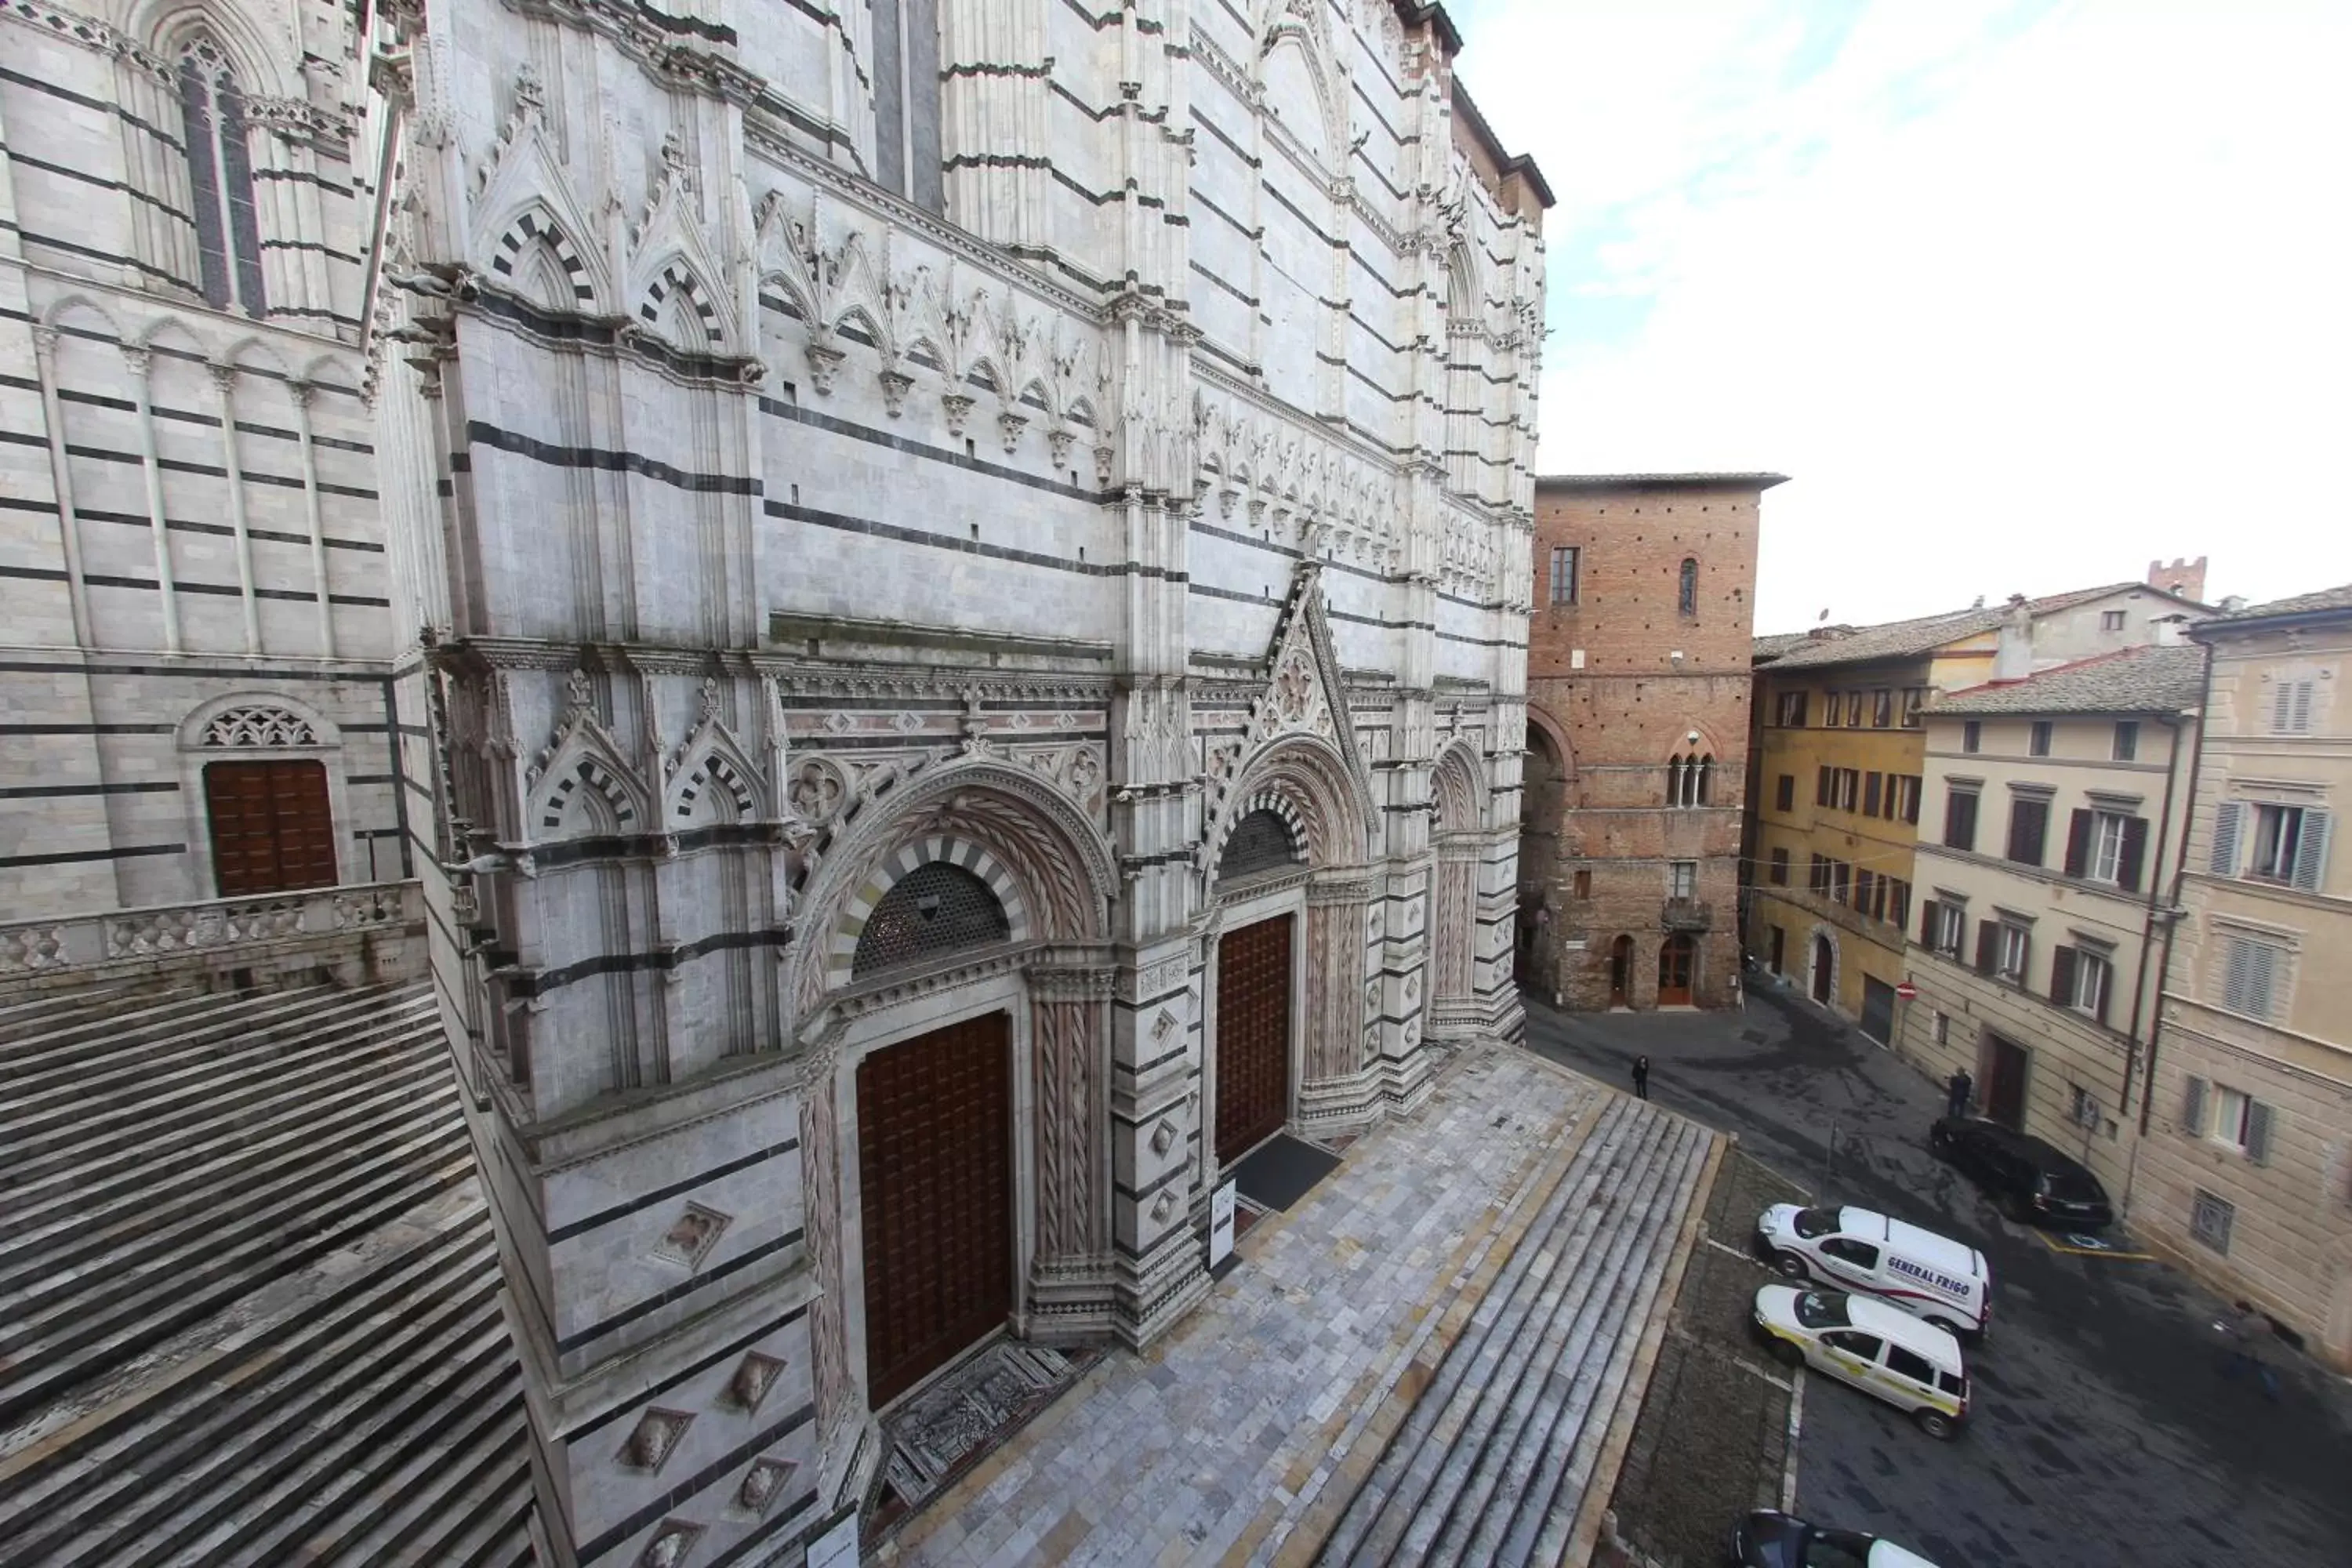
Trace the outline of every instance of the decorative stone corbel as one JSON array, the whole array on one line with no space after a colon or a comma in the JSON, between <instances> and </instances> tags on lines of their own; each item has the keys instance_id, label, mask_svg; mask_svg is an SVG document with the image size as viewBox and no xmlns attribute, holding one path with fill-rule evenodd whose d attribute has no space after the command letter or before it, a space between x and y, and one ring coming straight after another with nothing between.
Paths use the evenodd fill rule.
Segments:
<instances>
[{"instance_id":1,"label":"decorative stone corbel","mask_svg":"<svg viewBox=\"0 0 2352 1568\"><path fill-rule=\"evenodd\" d=\"M947 416L950 434L953 437L961 437L963 433L969 416L975 405L975 400L971 395L956 392L942 393L941 402Z\"/></svg>"},{"instance_id":2,"label":"decorative stone corbel","mask_svg":"<svg viewBox=\"0 0 2352 1568\"><path fill-rule=\"evenodd\" d=\"M805 353L813 386L820 395L830 395L833 390L835 376L846 357L845 352L827 344L813 341L806 346Z\"/></svg>"},{"instance_id":3,"label":"decorative stone corbel","mask_svg":"<svg viewBox=\"0 0 2352 1568\"><path fill-rule=\"evenodd\" d=\"M879 377L887 414L895 419L902 415L907 398L914 384L913 377L895 369L884 369Z\"/></svg>"},{"instance_id":4,"label":"decorative stone corbel","mask_svg":"<svg viewBox=\"0 0 2352 1568\"><path fill-rule=\"evenodd\" d=\"M1005 453L1009 456L1017 453L1021 437L1029 423L1027 416L1008 411L999 415L997 420Z\"/></svg>"}]
</instances>

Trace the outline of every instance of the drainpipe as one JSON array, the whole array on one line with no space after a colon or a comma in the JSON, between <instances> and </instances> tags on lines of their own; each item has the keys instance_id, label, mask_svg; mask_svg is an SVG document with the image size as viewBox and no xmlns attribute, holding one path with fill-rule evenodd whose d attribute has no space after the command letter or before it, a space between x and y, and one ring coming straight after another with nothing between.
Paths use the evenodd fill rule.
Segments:
<instances>
[{"instance_id":1,"label":"drainpipe","mask_svg":"<svg viewBox=\"0 0 2352 1568\"><path fill-rule=\"evenodd\" d=\"M2164 882L2162 869L2168 847L2169 826L2179 767L2183 726L2179 715L2159 715L2158 720L2171 733L2171 745L2156 847L2144 910L2142 942L2136 976L2128 1033L2130 1046L2118 1110L2127 1115L2142 1041L2140 1036L2150 950L2155 938L2158 897Z\"/></svg>"},{"instance_id":2,"label":"drainpipe","mask_svg":"<svg viewBox=\"0 0 2352 1568\"><path fill-rule=\"evenodd\" d=\"M2169 975L2179 919L2168 910L2163 945L2163 959L2159 973L2159 1003L2150 1019L2145 1068L2142 1077L2138 1133L2144 1139L2148 1132L2152 1113L2152 1090L2157 1070L2163 1017L2160 1003L2162 984ZM2210 693L2214 651L2211 643L2206 643L2203 679L2198 721L2198 744L2191 756L2186 789L2191 814L2201 765L2205 721L2210 710ZM2185 824L2179 862L2172 879L2171 910L2179 909L2180 890L2185 873L2186 851L2190 836ZM2144 933L2142 963L2146 963L2146 941ZM2153 900L2148 919L2154 920ZM2137 1155L2131 1167L2136 1174Z\"/></svg>"}]
</instances>

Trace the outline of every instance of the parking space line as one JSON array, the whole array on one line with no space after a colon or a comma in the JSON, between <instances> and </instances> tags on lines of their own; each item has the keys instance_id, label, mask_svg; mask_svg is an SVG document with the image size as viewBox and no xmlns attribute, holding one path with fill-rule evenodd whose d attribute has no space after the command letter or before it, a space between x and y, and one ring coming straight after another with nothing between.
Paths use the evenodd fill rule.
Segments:
<instances>
[{"instance_id":1,"label":"parking space line","mask_svg":"<svg viewBox=\"0 0 2352 1568\"><path fill-rule=\"evenodd\" d=\"M1786 1454L1780 1506L1784 1512L1795 1512L1798 1457L1804 1385L1803 1368L1793 1370L1790 1380L1791 1394L1787 1427Z\"/></svg>"},{"instance_id":2,"label":"parking space line","mask_svg":"<svg viewBox=\"0 0 2352 1568\"><path fill-rule=\"evenodd\" d=\"M2071 1256L2095 1257L2119 1261L2156 1261L2156 1254L2126 1250L2103 1245L2088 1247L2071 1245L2057 1235L2036 1227L2027 1227L2052 1251Z\"/></svg>"}]
</instances>

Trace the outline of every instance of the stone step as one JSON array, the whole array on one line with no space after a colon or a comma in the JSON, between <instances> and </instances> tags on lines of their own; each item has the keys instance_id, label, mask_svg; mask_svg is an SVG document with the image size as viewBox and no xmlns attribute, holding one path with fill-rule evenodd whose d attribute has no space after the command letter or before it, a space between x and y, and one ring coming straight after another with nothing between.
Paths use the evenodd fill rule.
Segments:
<instances>
[{"instance_id":1,"label":"stone step","mask_svg":"<svg viewBox=\"0 0 2352 1568\"><path fill-rule=\"evenodd\" d=\"M0 1078L16 1069L19 1064L55 1050L69 1050L94 1040L102 1042L122 1032L141 1034L152 1026L168 1026L174 1021L217 1012L226 994L185 986L143 992L112 988L94 994L74 989L25 1004L0 1036Z\"/></svg>"},{"instance_id":2,"label":"stone step","mask_svg":"<svg viewBox=\"0 0 2352 1568\"><path fill-rule=\"evenodd\" d=\"M1545 1287L1556 1279L1563 1284L1587 1276L1588 1250L1600 1231L1603 1184L1616 1181L1663 1136L1663 1122L1641 1116L1627 1100L1613 1100L1601 1110L1594 1131L1541 1203L1537 1215L1470 1320L1325 1546L1329 1561L1385 1562L1399 1553L1424 1552L1479 1460L1511 1394L1520 1388L1552 1318L1542 1310Z\"/></svg>"},{"instance_id":3,"label":"stone step","mask_svg":"<svg viewBox=\"0 0 2352 1568\"><path fill-rule=\"evenodd\" d=\"M1540 1545L1553 1526L1572 1526L1585 1489L1570 1484L1580 1464L1586 1479L1616 1410L1666 1260L1672 1256L1712 1133L1635 1101L1618 1100L1601 1111L1594 1131L1558 1180L1465 1328L1324 1543L1321 1561L1348 1563L1549 1562Z\"/></svg>"},{"instance_id":4,"label":"stone step","mask_svg":"<svg viewBox=\"0 0 2352 1568\"><path fill-rule=\"evenodd\" d=\"M436 1075L433 1058L419 1051L420 1058L387 1082L365 1078L320 1099L308 1115L293 1108L271 1123L214 1141L204 1152L184 1152L163 1166L123 1164L29 1211L0 1220L0 1304L37 1283L36 1277L55 1277L102 1254L110 1267L136 1262L135 1246L192 1223L215 1227L232 1223L287 1184L308 1182L320 1171L325 1149L346 1155L400 1138L423 1116L439 1114L427 1101L454 1096L446 1072Z\"/></svg>"},{"instance_id":5,"label":"stone step","mask_svg":"<svg viewBox=\"0 0 2352 1568\"><path fill-rule=\"evenodd\" d=\"M18 1037L40 1032L54 1019L86 1016L121 1006L135 994L130 986L90 984L44 992L25 992L0 1002L0 1055ZM143 993L148 998L192 994L185 986Z\"/></svg>"},{"instance_id":6,"label":"stone step","mask_svg":"<svg viewBox=\"0 0 2352 1568\"><path fill-rule=\"evenodd\" d=\"M379 998L329 991L278 994L266 997L213 997L209 1007L142 1025L110 1025L100 1037L33 1054L8 1052L0 1058L0 1109L34 1104L65 1088L89 1096L128 1081L135 1083L185 1062L198 1062L226 1050L256 1048L268 1039L289 1033L314 1032L331 1017L363 1018L376 1015L383 1007Z\"/></svg>"},{"instance_id":7,"label":"stone step","mask_svg":"<svg viewBox=\"0 0 2352 1568\"><path fill-rule=\"evenodd\" d=\"M1523 1563L1560 1562L1581 1510L1586 1509L1598 1459L1632 1382L1632 1372L1663 1280L1714 1139L1701 1129L1692 1129L1683 1141L1675 1178L1662 1192L1649 1216L1650 1241L1636 1262L1619 1275L1610 1310L1627 1329L1612 1337L1602 1358L1587 1362L1580 1376L1586 1381L1572 1402L1582 1416L1572 1442L1556 1432L1539 1465L1530 1465L1525 1489L1502 1494L1517 1500L1507 1531L1500 1527L1501 1511L1489 1512L1455 1561ZM1548 1493L1539 1484L1549 1477Z\"/></svg>"},{"instance_id":8,"label":"stone step","mask_svg":"<svg viewBox=\"0 0 2352 1568\"><path fill-rule=\"evenodd\" d=\"M76 1060L0 1085L0 1121L32 1134L54 1123L60 1108L131 1110L164 1092L194 1083L219 1082L246 1071L259 1058L286 1056L305 1045L331 1041L339 1035L383 1028L406 1016L407 1009L389 1013L377 998L358 996L255 1016L242 1009L224 1009L177 1030L137 1037L136 1047L95 1064Z\"/></svg>"},{"instance_id":9,"label":"stone step","mask_svg":"<svg viewBox=\"0 0 2352 1568\"><path fill-rule=\"evenodd\" d=\"M214 1173L258 1167L282 1152L332 1141L341 1131L365 1123L382 1106L411 1102L446 1085L446 1057L437 1042L420 1037L396 1054L355 1058L349 1072L325 1090L290 1093L255 1102L241 1114L202 1121L163 1137L93 1151L93 1163L60 1168L36 1181L12 1183L13 1205L0 1215L0 1241L14 1248L48 1245L47 1234L61 1226L97 1226L110 1224L124 1205L152 1203L158 1170L167 1173L166 1191L189 1192Z\"/></svg>"},{"instance_id":10,"label":"stone step","mask_svg":"<svg viewBox=\"0 0 2352 1568\"><path fill-rule=\"evenodd\" d=\"M102 1527L159 1488L178 1487L205 1456L306 1409L418 1339L437 1347L436 1327L465 1324L478 1309L486 1273L497 1267L478 1213L462 1224L420 1241L300 1313L248 1329L182 1374L87 1417L64 1436L51 1436L0 1468L0 1508L30 1521L18 1542L49 1544Z\"/></svg>"},{"instance_id":11,"label":"stone step","mask_svg":"<svg viewBox=\"0 0 2352 1568\"><path fill-rule=\"evenodd\" d=\"M200 1233L172 1252L155 1256L129 1281L113 1279L101 1268L88 1297L53 1301L37 1317L0 1324L0 1422L138 1355L144 1344L190 1324L472 1174L472 1158L462 1123L452 1110L441 1127L429 1128L360 1170L338 1165L331 1178L297 1192L253 1219L233 1247Z\"/></svg>"},{"instance_id":12,"label":"stone step","mask_svg":"<svg viewBox=\"0 0 2352 1568\"><path fill-rule=\"evenodd\" d=\"M60 1096L37 1110L0 1121L0 1175L15 1185L162 1135L293 1095L311 1093L365 1065L354 1059L380 1053L397 1053L437 1027L431 1020L398 1016L358 1024L340 1018L323 1024L314 1035L267 1042L251 1051L231 1053L204 1067L159 1077L102 1110L85 1107L78 1115L69 1096Z\"/></svg>"}]
</instances>

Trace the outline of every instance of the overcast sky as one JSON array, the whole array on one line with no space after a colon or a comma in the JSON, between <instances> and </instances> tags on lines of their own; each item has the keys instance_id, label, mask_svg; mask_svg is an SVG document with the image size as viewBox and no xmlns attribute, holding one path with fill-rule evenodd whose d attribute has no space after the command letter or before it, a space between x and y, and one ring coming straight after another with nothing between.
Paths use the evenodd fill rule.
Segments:
<instances>
[{"instance_id":1,"label":"overcast sky","mask_svg":"<svg viewBox=\"0 0 2352 1568\"><path fill-rule=\"evenodd\" d=\"M1547 473L1768 468L1793 479L1765 499L1758 629L1879 619L2140 576L2152 557L2210 555L2209 593L2264 600L2352 578L2352 0L1448 0L1465 38L1460 74L1507 146L1535 155L1559 203L1547 217L1549 299L1539 468Z\"/></svg>"}]
</instances>

